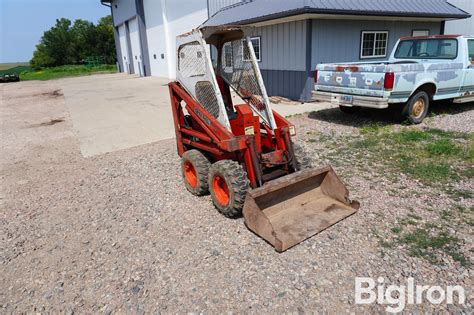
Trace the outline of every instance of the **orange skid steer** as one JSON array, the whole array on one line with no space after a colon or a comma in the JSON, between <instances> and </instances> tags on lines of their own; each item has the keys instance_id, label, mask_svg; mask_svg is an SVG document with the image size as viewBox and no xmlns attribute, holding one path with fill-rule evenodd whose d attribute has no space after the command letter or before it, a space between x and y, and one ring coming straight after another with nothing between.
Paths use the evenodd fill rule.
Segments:
<instances>
[{"instance_id":1,"label":"orange skid steer","mask_svg":"<svg viewBox=\"0 0 474 315\"><path fill-rule=\"evenodd\" d=\"M300 146L291 139L295 134L295 127L287 120L276 112L272 111L250 39L247 28L228 27L204 27L177 37L177 81L169 84L170 96L175 127L178 153L182 157L181 167L185 186L193 194L198 196L210 193L215 207L225 216L233 218L243 215L248 228L274 246L277 251L282 252L356 212L360 204L350 200L348 191L330 166L312 169L311 160ZM212 48L217 61L214 68L207 47ZM242 100L242 104L235 104L230 89Z\"/></svg>"}]
</instances>

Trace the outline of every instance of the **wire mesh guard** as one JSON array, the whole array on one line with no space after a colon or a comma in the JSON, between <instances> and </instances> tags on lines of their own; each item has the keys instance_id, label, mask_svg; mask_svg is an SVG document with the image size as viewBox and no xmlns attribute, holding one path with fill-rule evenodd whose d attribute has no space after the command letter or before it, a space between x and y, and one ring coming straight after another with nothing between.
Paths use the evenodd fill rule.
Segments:
<instances>
[{"instance_id":1,"label":"wire mesh guard","mask_svg":"<svg viewBox=\"0 0 474 315\"><path fill-rule=\"evenodd\" d=\"M194 97L211 115L217 119L220 114L219 105L215 89L210 81L205 80L206 70L206 53L202 45L198 41L194 41L181 46L178 53L179 57L178 68L181 73L181 75L187 78L196 78L203 77L203 79L195 83L194 89L195 93Z\"/></svg>"},{"instance_id":2,"label":"wire mesh guard","mask_svg":"<svg viewBox=\"0 0 474 315\"><path fill-rule=\"evenodd\" d=\"M198 41L195 41L181 46L179 50L179 62L178 67L183 76L188 77L202 76L206 74L205 53L203 48Z\"/></svg>"},{"instance_id":3,"label":"wire mesh guard","mask_svg":"<svg viewBox=\"0 0 474 315\"><path fill-rule=\"evenodd\" d=\"M225 43L222 48L221 67L220 73L223 78L236 92L242 98L248 99L250 104L256 112L269 125L271 125L269 116L262 91L258 82L257 74L252 62L249 46L246 40L236 40Z\"/></svg>"}]
</instances>

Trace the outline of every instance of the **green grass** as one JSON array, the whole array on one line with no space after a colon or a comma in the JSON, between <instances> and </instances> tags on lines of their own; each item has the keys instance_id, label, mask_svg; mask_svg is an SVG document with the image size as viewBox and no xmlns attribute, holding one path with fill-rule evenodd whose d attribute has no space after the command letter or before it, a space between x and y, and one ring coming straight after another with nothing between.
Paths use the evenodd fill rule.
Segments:
<instances>
[{"instance_id":1,"label":"green grass","mask_svg":"<svg viewBox=\"0 0 474 315\"><path fill-rule=\"evenodd\" d=\"M401 229L397 234L399 233L398 242L407 245L409 250L409 255L417 257L421 257L426 259L432 263L440 263L439 255L443 253L452 257L453 260L459 262L461 265L466 266L470 264L469 260L461 251L461 247L462 241L458 238L449 234L445 229L440 229L432 225L425 225L424 227L416 228L412 231L401 234Z\"/></svg>"},{"instance_id":2,"label":"green grass","mask_svg":"<svg viewBox=\"0 0 474 315\"><path fill-rule=\"evenodd\" d=\"M31 68L27 65L20 65L6 69L0 70L0 76L5 74L9 74L13 73L20 74L27 71L31 71Z\"/></svg>"},{"instance_id":3,"label":"green grass","mask_svg":"<svg viewBox=\"0 0 474 315\"><path fill-rule=\"evenodd\" d=\"M117 72L116 65L106 65L95 67L90 68L85 66L79 65L72 65L70 66L65 66L50 68L46 68L39 71L27 71L20 74L20 79L24 81L29 80L49 80L62 78L67 77L81 76L102 73L113 73Z\"/></svg>"},{"instance_id":4,"label":"green grass","mask_svg":"<svg viewBox=\"0 0 474 315\"><path fill-rule=\"evenodd\" d=\"M471 177L473 172L471 167L474 160L474 139L472 135L463 133L447 132L435 129L420 130L412 128L406 128L397 131L385 126L374 124L361 128L361 137L349 137L343 141L347 143L347 147L341 147L339 151L348 150L355 155L357 159L372 160L377 162L384 172L394 174L401 172L420 180L427 184L444 183L464 177Z\"/></svg>"}]
</instances>

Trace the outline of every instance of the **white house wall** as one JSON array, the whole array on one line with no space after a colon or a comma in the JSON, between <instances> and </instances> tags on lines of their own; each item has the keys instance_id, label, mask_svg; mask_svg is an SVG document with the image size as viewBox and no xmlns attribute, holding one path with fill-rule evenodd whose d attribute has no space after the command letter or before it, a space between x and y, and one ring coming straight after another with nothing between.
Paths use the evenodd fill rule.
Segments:
<instances>
[{"instance_id":1,"label":"white house wall","mask_svg":"<svg viewBox=\"0 0 474 315\"><path fill-rule=\"evenodd\" d=\"M446 22L445 29L445 34L453 34L470 35L474 35L474 17L470 17L472 18L466 19ZM467 12L472 15L474 15L474 0L449 0L448 2Z\"/></svg>"},{"instance_id":2,"label":"white house wall","mask_svg":"<svg viewBox=\"0 0 474 315\"><path fill-rule=\"evenodd\" d=\"M122 24L135 16L137 11L136 6L135 0L114 0L111 6L113 17L114 22L113 20L115 26L118 26Z\"/></svg>"}]
</instances>

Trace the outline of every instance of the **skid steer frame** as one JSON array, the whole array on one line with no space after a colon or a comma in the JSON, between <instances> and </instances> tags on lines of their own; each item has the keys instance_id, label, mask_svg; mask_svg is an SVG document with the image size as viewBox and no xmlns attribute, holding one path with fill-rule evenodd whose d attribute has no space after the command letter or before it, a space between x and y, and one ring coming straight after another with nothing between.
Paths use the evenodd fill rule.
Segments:
<instances>
[{"instance_id":1,"label":"skid steer frame","mask_svg":"<svg viewBox=\"0 0 474 315\"><path fill-rule=\"evenodd\" d=\"M243 164L249 178L251 187L256 188L261 186L267 181L289 173L296 169L296 161L292 148L290 130L294 130L294 126L286 119L274 111L273 113L277 127L273 130L260 123L258 117L253 116L253 112L247 104L234 105L237 111L237 118L230 122L233 128L232 132L224 127L197 102L176 82L169 83L170 97L175 128L178 154L182 156L186 150L184 146L190 146L209 153L208 157L214 162L225 159L237 160ZM276 173L264 175L265 166L259 156L264 150L269 151L267 158L273 164L289 164L285 167L278 169ZM252 126L254 133L246 135L244 129ZM262 128L267 132L264 136L258 131ZM191 118L191 122L187 119L184 108ZM285 156L286 151L289 156Z\"/></svg>"},{"instance_id":2,"label":"skid steer frame","mask_svg":"<svg viewBox=\"0 0 474 315\"><path fill-rule=\"evenodd\" d=\"M177 37L177 81L169 83L169 90L176 135L177 151L182 160L181 168L186 187L192 193L199 196L209 192L216 208L225 215L231 217L243 215L248 228L274 246L277 251L283 251L314 235L356 212L360 205L350 200L348 190L330 166L312 168L311 163L300 147L293 143L291 138L296 135L295 127L286 119L273 110L266 91L247 30L234 26L201 28ZM213 65L207 50L207 45L213 46L217 53L217 64ZM230 88L245 103L235 105Z\"/></svg>"}]
</instances>

